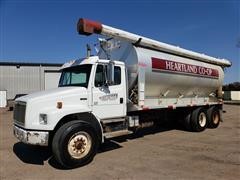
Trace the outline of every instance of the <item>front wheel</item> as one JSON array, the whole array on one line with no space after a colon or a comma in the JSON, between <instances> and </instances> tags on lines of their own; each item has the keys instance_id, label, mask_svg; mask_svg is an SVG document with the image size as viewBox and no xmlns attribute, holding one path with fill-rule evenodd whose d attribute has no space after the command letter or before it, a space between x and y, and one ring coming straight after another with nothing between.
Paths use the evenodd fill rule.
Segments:
<instances>
[{"instance_id":1,"label":"front wheel","mask_svg":"<svg viewBox=\"0 0 240 180\"><path fill-rule=\"evenodd\" d=\"M99 144L99 142L96 133L93 128L89 125L84 123L80 123L77 121L73 121L65 124L57 130L57 131L54 136L52 143L52 148L53 154L55 158L60 164L61 165L66 168L72 168L81 166L91 162L95 155L97 151Z\"/></svg>"}]
</instances>

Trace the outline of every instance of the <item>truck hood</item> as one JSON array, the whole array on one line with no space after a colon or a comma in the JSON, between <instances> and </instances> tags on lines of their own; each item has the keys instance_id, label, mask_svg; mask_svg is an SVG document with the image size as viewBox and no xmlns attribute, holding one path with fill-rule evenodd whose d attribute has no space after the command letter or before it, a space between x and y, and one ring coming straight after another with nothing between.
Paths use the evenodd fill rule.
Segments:
<instances>
[{"instance_id":1,"label":"truck hood","mask_svg":"<svg viewBox=\"0 0 240 180\"><path fill-rule=\"evenodd\" d=\"M59 87L59 88L42 91L37 92L17 98L16 101L20 101L27 102L27 103L31 101L40 100L45 100L54 98L61 99L63 98L64 99L67 97L78 94L79 95L83 94L86 95L87 91L87 89L83 87Z\"/></svg>"},{"instance_id":2,"label":"truck hood","mask_svg":"<svg viewBox=\"0 0 240 180\"><path fill-rule=\"evenodd\" d=\"M16 102L20 101L22 102L26 102L25 113L25 123L23 127L27 129L46 130L53 130L57 123L65 116L71 114L90 112L91 110L89 106L88 94L88 90L83 87L60 87L60 88L33 93L16 99ZM41 124L39 120L40 114L45 114L47 117L47 125ZM58 107L58 103L60 103L62 107ZM17 121L14 122L17 123ZM18 124L20 126L22 125Z\"/></svg>"}]
</instances>

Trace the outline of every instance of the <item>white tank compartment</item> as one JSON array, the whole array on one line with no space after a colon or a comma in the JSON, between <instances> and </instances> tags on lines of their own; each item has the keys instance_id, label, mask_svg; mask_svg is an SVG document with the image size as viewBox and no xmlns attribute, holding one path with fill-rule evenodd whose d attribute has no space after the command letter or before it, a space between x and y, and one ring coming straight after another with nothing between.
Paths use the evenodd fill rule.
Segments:
<instances>
[{"instance_id":1,"label":"white tank compartment","mask_svg":"<svg viewBox=\"0 0 240 180\"><path fill-rule=\"evenodd\" d=\"M201 103L210 102L216 94L216 92L222 86L224 75L223 70L221 66L191 59L163 52L135 46L128 42L122 41L115 39L110 39L103 47L106 51L100 50L99 53L99 58L102 59L110 58L112 60L119 60L125 62L128 72L128 87L130 91L137 85L138 87L138 105L151 106L167 106L171 104L176 104L180 105L180 103L185 106L191 104L197 103L198 105L201 100Z\"/></svg>"}]
</instances>

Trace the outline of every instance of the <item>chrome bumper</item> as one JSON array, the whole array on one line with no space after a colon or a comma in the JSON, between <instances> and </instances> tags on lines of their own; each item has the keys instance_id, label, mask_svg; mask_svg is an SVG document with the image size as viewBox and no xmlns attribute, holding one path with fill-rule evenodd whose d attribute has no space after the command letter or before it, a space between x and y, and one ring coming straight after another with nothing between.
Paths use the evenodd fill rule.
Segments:
<instances>
[{"instance_id":1,"label":"chrome bumper","mask_svg":"<svg viewBox=\"0 0 240 180\"><path fill-rule=\"evenodd\" d=\"M13 133L16 138L20 141L26 144L38 145L43 146L48 146L48 144L49 132L37 131L33 131L25 130L21 128L14 125L13 128Z\"/></svg>"}]
</instances>

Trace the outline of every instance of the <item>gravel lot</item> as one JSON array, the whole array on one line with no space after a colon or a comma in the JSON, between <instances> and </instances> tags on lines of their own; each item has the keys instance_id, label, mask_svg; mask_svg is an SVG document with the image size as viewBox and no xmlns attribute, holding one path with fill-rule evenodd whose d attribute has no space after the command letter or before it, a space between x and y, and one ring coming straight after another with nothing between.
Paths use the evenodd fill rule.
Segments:
<instances>
[{"instance_id":1,"label":"gravel lot","mask_svg":"<svg viewBox=\"0 0 240 180\"><path fill-rule=\"evenodd\" d=\"M12 113L6 109L0 109L0 179L52 179L139 179L225 179L229 180L234 179L240 179L240 106L232 105L225 105L224 109L228 112L224 114L224 122L216 129L208 129L200 133L187 132L178 128L164 128L155 133L146 134L140 138L119 138L105 143L99 152L91 163L83 167L70 170L64 170L60 168L51 156L50 152L47 148L31 147L18 142L12 134Z\"/></svg>"}]
</instances>

